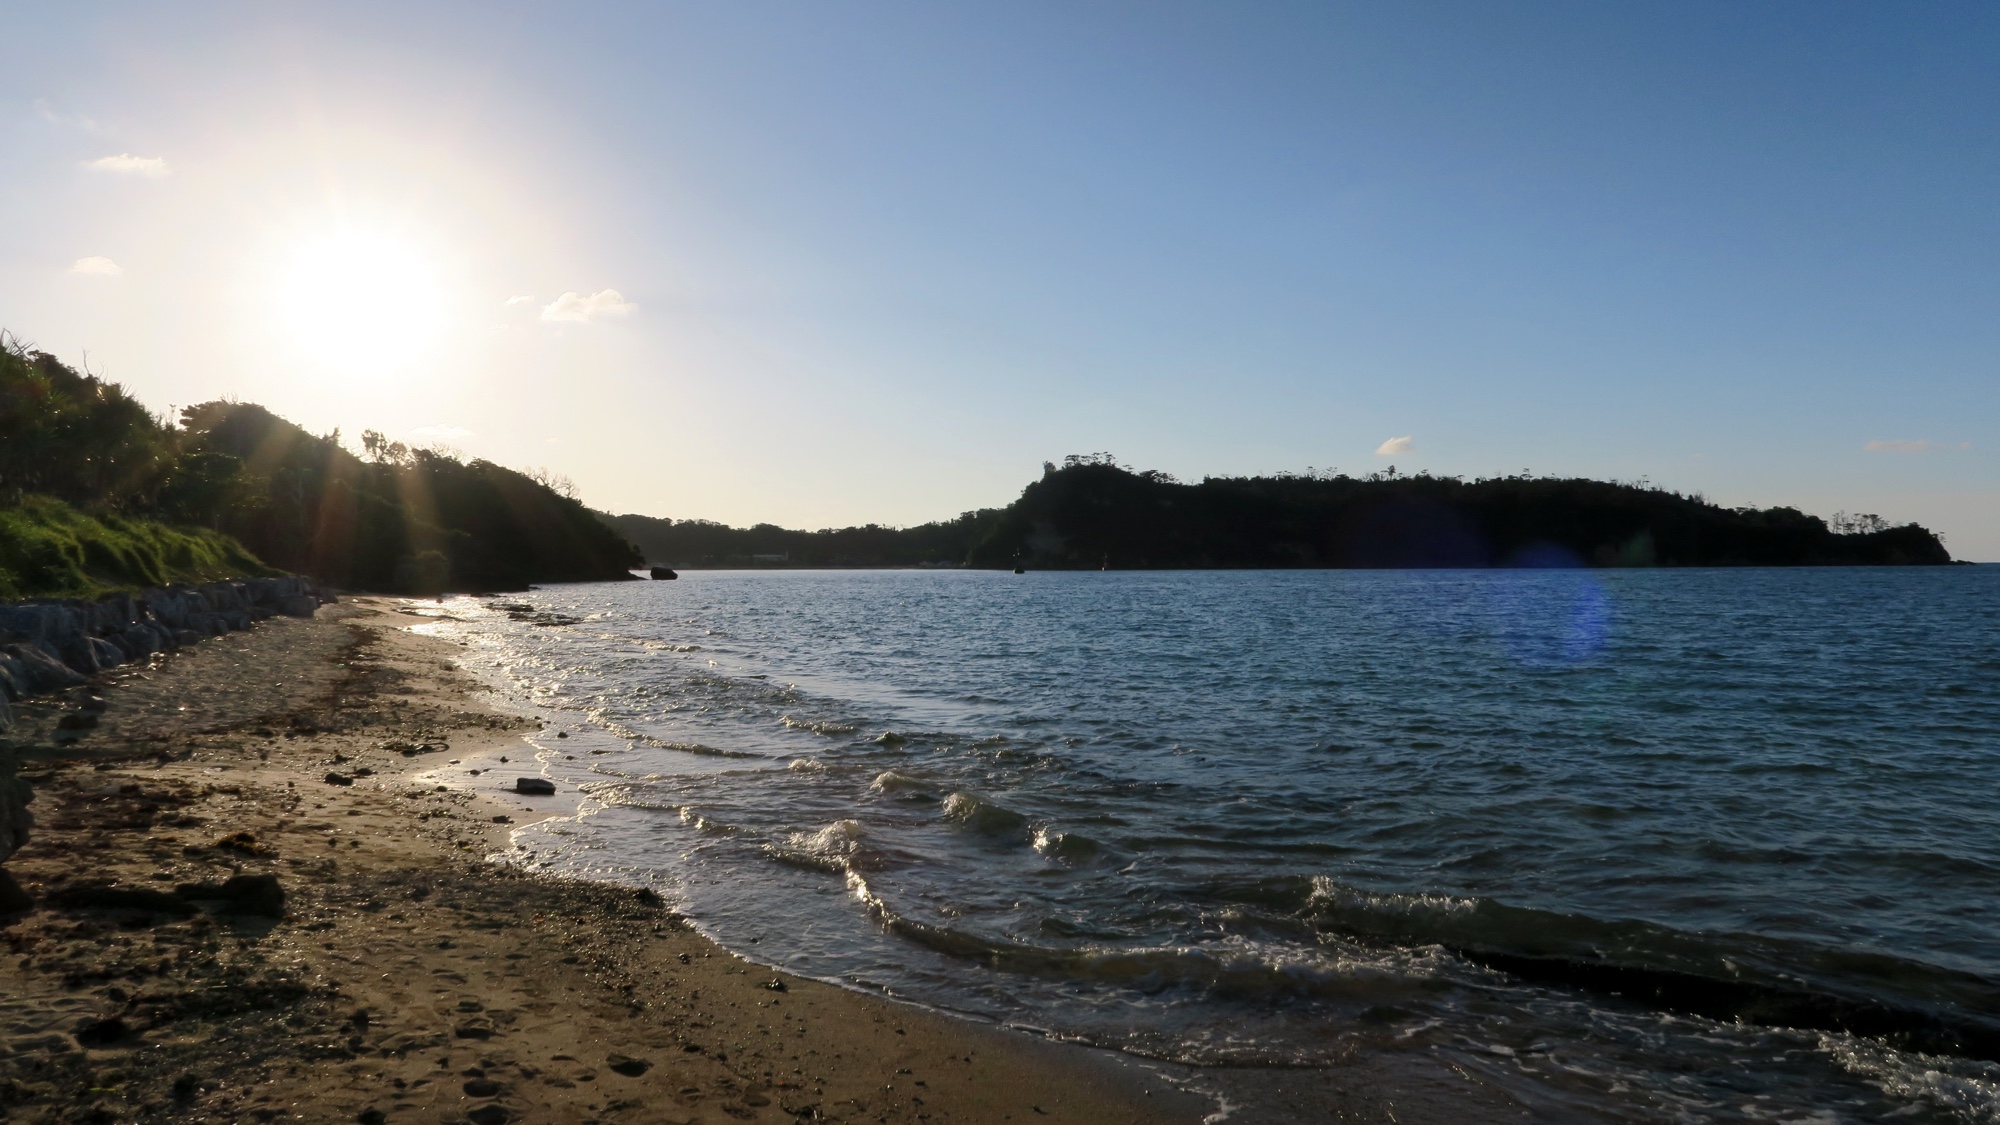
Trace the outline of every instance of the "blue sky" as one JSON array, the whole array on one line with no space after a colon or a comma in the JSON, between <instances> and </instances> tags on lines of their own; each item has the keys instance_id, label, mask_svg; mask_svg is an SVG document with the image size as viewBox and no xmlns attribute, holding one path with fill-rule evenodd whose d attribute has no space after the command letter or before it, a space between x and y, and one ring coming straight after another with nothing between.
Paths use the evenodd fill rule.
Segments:
<instances>
[{"instance_id":1,"label":"blue sky","mask_svg":"<svg viewBox=\"0 0 2000 1125\"><path fill-rule=\"evenodd\" d=\"M1958 555L2000 560L2000 9L1988 4L1113 5L1109 4L321 5L44 5L11 13L12 63L0 80L0 322L29 341L107 372L159 408L233 394L352 439L365 427L572 476L589 502L611 510L805 526L915 522L1009 501L1047 459L1100 450L1184 477L1324 468L1640 478L1728 502L1870 512L1938 527Z\"/></svg>"}]
</instances>

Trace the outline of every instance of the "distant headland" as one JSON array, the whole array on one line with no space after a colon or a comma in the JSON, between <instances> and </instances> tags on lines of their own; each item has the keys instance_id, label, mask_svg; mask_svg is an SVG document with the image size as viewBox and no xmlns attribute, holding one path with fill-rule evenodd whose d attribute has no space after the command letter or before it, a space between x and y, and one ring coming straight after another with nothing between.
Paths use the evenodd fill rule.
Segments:
<instances>
[{"instance_id":1,"label":"distant headland","mask_svg":"<svg viewBox=\"0 0 2000 1125\"><path fill-rule=\"evenodd\" d=\"M220 400L182 409L176 423L156 417L120 387L14 342L0 346L0 598L93 596L184 583L296 573L337 589L406 593L517 590L531 583L627 579L644 562L671 567L941 567L1091 569L1936 565L1953 561L1936 534L1912 523L1896 527L1871 514L1828 522L1791 508L1734 509L1647 485L1524 476L1472 480L1385 471L1360 477L1312 473L1179 481L1159 471L1137 471L1099 453L1049 464L1011 505L908 528L870 526L813 531L600 513L584 506L567 481L363 434L360 456L344 447L338 433L317 436L255 404Z\"/></svg>"},{"instance_id":2,"label":"distant headland","mask_svg":"<svg viewBox=\"0 0 2000 1125\"><path fill-rule=\"evenodd\" d=\"M684 567L788 566L803 567L1019 566L1050 569L1622 567L1897 565L1942 565L1953 561L1936 534L1915 524L1894 526L1874 515L1839 517L1834 524L1791 508L1733 508L1647 485L1519 475L1475 480L1385 471L1362 476L1316 474L1210 478L1187 484L1161 472L1133 470L1100 453L1048 464L1013 504L906 529L870 526L807 532L764 525L741 529L714 523L624 515L603 517L655 563Z\"/></svg>"}]
</instances>

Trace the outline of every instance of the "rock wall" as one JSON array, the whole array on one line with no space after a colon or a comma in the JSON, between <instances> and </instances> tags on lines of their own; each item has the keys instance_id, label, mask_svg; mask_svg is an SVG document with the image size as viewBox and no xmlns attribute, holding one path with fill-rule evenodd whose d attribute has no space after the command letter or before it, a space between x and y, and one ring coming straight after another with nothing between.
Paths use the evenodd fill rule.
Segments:
<instances>
[{"instance_id":1,"label":"rock wall","mask_svg":"<svg viewBox=\"0 0 2000 1125\"><path fill-rule=\"evenodd\" d=\"M0 605L0 733L12 726L11 702L25 696L82 684L91 675L158 652L169 651L279 615L308 617L334 597L301 576L234 580L195 586L178 586L110 596L96 601L70 600L35 601ZM24 844L33 819L26 806L32 793L18 777L10 753L0 744L0 862Z\"/></svg>"}]
</instances>

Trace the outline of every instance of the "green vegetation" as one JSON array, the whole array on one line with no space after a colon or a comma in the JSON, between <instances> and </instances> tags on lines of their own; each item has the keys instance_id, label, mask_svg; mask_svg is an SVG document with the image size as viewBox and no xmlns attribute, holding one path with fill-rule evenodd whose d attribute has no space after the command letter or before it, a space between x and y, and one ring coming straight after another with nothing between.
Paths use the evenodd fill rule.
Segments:
<instances>
[{"instance_id":1,"label":"green vegetation","mask_svg":"<svg viewBox=\"0 0 2000 1125\"><path fill-rule=\"evenodd\" d=\"M1228 567L1743 566L1942 564L1951 560L1935 534L1915 525L1844 534L1793 508L1727 509L1698 498L1646 486L1567 478L1506 477L1476 480L1383 472L1360 478L1339 475L1215 478L1185 485L1162 473L1130 471L1101 456L1070 458L1062 469L1050 464L971 554L973 565L1001 566L1017 558L1039 567Z\"/></svg>"},{"instance_id":2,"label":"green vegetation","mask_svg":"<svg viewBox=\"0 0 2000 1125\"><path fill-rule=\"evenodd\" d=\"M642 561L634 548L560 487L484 460L463 461L434 451L412 450L371 432L363 435L366 460L343 449L336 436L317 437L253 404L212 402L183 410L183 431L190 446L211 460L189 490L232 497L217 513L216 524L272 563L342 587L427 592L448 588L485 590L518 589L532 582L623 579Z\"/></svg>"},{"instance_id":3,"label":"green vegetation","mask_svg":"<svg viewBox=\"0 0 2000 1125\"><path fill-rule=\"evenodd\" d=\"M78 593L183 578L267 573L266 563L339 587L404 592L516 589L533 582L624 578L640 556L562 487L482 460L469 461L364 435L365 459L342 447L337 434L316 436L252 403L212 402L188 407L176 425L152 415L118 385L72 369L51 356L6 340L0 344L0 544L6 596Z\"/></svg>"},{"instance_id":4,"label":"green vegetation","mask_svg":"<svg viewBox=\"0 0 2000 1125\"><path fill-rule=\"evenodd\" d=\"M0 600L39 596L90 598L121 589L269 574L269 570L231 538L203 529L177 529L158 522L112 514L88 515L52 497L31 496L11 508L0 509Z\"/></svg>"},{"instance_id":5,"label":"green vegetation","mask_svg":"<svg viewBox=\"0 0 2000 1125\"><path fill-rule=\"evenodd\" d=\"M1732 509L1653 487L1575 479L1515 477L1475 480L1384 472L1362 477L1316 474L1206 479L1194 485L1117 465L1107 454L1053 463L1006 509L971 512L953 521L902 530L874 527L808 532L629 516L605 517L658 563L677 566L902 566L955 564L1049 568L1364 568L1377 567L1859 565L1941 564L1952 561L1936 535L1914 524L1894 528L1875 516L1836 519L1837 526L1790 508Z\"/></svg>"},{"instance_id":6,"label":"green vegetation","mask_svg":"<svg viewBox=\"0 0 2000 1125\"><path fill-rule=\"evenodd\" d=\"M698 567L860 567L959 566L997 523L1001 510L991 509L966 513L954 520L901 529L873 525L808 532L761 524L744 530L705 520L676 520L635 515L604 516L600 518L638 546L649 561L670 565Z\"/></svg>"},{"instance_id":7,"label":"green vegetation","mask_svg":"<svg viewBox=\"0 0 2000 1125\"><path fill-rule=\"evenodd\" d=\"M25 348L10 337L0 336L0 506L18 505L27 495L44 494L78 505L154 512L179 452L174 434L117 385L79 374L48 355Z\"/></svg>"}]
</instances>

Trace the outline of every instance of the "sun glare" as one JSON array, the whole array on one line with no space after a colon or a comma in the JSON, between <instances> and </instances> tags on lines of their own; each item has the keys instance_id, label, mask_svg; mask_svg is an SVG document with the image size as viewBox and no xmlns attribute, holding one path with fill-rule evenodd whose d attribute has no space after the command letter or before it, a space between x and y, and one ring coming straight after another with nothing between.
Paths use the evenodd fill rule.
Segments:
<instances>
[{"instance_id":1,"label":"sun glare","mask_svg":"<svg viewBox=\"0 0 2000 1125\"><path fill-rule=\"evenodd\" d=\"M437 333L442 310L438 283L432 264L406 242L371 232L342 230L309 243L298 252L277 291L282 320L296 344L328 364L351 372L386 371L402 367L418 357Z\"/></svg>"}]
</instances>

